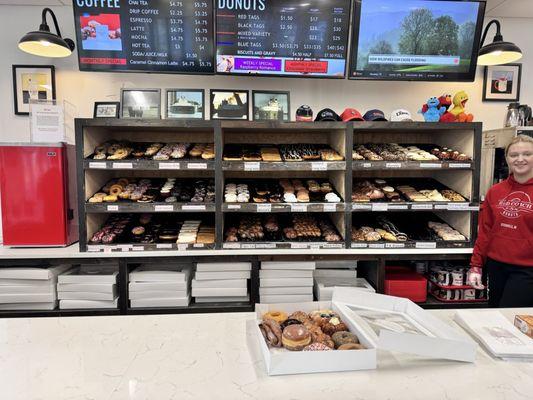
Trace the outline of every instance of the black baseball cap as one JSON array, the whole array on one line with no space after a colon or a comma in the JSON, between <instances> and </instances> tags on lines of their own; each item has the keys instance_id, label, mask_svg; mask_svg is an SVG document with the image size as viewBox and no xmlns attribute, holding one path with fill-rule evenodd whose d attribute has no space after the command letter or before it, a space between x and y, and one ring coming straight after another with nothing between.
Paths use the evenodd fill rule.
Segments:
<instances>
[{"instance_id":1,"label":"black baseball cap","mask_svg":"<svg viewBox=\"0 0 533 400\"><path fill-rule=\"evenodd\" d=\"M325 108L320 111L315 119L315 123L317 121L342 121L342 120L339 115L332 110L328 108Z\"/></svg>"},{"instance_id":2,"label":"black baseball cap","mask_svg":"<svg viewBox=\"0 0 533 400\"><path fill-rule=\"evenodd\" d=\"M365 121L388 121L385 117L385 115L382 111L377 109L373 109L366 112L363 117Z\"/></svg>"},{"instance_id":3,"label":"black baseball cap","mask_svg":"<svg viewBox=\"0 0 533 400\"><path fill-rule=\"evenodd\" d=\"M306 105L301 105L296 111L296 121L304 121L306 122L313 121L313 112L310 106Z\"/></svg>"}]
</instances>

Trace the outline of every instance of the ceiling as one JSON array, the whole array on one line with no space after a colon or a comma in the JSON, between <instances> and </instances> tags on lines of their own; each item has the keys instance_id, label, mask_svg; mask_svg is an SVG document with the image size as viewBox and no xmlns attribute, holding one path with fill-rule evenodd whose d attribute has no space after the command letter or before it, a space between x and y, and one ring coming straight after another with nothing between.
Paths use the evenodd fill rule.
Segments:
<instances>
[{"instance_id":1,"label":"ceiling","mask_svg":"<svg viewBox=\"0 0 533 400\"><path fill-rule=\"evenodd\" d=\"M487 0L486 16L491 17L512 17L533 18L533 0ZM17 5L60 6L71 5L73 0L0 0L0 5Z\"/></svg>"}]
</instances>

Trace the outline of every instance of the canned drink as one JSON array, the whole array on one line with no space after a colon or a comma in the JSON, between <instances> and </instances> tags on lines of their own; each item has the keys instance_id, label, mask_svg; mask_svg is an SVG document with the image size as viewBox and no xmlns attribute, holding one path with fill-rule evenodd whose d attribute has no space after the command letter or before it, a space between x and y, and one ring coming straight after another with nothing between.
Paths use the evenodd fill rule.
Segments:
<instances>
[{"instance_id":1,"label":"canned drink","mask_svg":"<svg viewBox=\"0 0 533 400\"><path fill-rule=\"evenodd\" d=\"M463 278L464 275L462 270L455 270L451 272L452 280L452 285L455 286L462 286L464 281Z\"/></svg>"}]
</instances>

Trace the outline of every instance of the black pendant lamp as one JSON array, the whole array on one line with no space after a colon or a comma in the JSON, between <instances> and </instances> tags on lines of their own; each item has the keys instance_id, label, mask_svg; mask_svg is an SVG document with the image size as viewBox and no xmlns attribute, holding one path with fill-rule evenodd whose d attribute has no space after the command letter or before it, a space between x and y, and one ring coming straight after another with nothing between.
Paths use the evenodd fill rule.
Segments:
<instances>
[{"instance_id":1,"label":"black pendant lamp","mask_svg":"<svg viewBox=\"0 0 533 400\"><path fill-rule=\"evenodd\" d=\"M59 58L71 55L75 47L75 44L73 40L66 38L62 38L56 17L52 10L49 8L44 8L42 12L42 21L38 31L32 31L23 36L18 45L19 49L30 54L45 57ZM51 15L57 34L52 34L46 20L46 15L47 11Z\"/></svg>"},{"instance_id":2,"label":"black pendant lamp","mask_svg":"<svg viewBox=\"0 0 533 400\"><path fill-rule=\"evenodd\" d=\"M510 63L518 60L522 58L522 51L518 46L511 42L505 42L501 33L501 26L498 20L491 20L487 25L484 30L481 42L481 47L478 54L478 65L501 65ZM483 46L490 26L495 24L497 30L492 43Z\"/></svg>"}]
</instances>

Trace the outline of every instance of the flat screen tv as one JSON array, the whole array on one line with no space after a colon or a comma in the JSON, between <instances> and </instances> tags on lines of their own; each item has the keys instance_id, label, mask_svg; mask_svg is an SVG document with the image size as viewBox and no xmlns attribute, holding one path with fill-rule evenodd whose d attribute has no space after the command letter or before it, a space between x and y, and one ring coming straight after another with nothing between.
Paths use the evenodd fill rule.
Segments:
<instances>
[{"instance_id":1,"label":"flat screen tv","mask_svg":"<svg viewBox=\"0 0 533 400\"><path fill-rule=\"evenodd\" d=\"M349 79L435 81L474 81L477 63L477 56L485 11L485 1L431 0L355 0L353 23Z\"/></svg>"},{"instance_id":2,"label":"flat screen tv","mask_svg":"<svg viewBox=\"0 0 533 400\"><path fill-rule=\"evenodd\" d=\"M351 0L216 0L216 72L220 74L281 76L299 77L344 78L346 74L350 18Z\"/></svg>"},{"instance_id":3,"label":"flat screen tv","mask_svg":"<svg viewBox=\"0 0 533 400\"><path fill-rule=\"evenodd\" d=\"M214 74L214 62L213 17L214 9L213 0L73 0L74 17L75 21L79 67L81 71L116 71L203 74Z\"/></svg>"}]
</instances>

